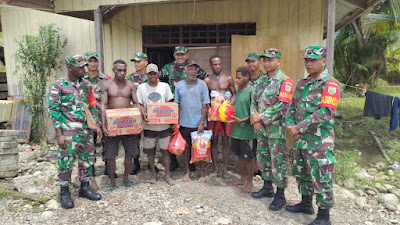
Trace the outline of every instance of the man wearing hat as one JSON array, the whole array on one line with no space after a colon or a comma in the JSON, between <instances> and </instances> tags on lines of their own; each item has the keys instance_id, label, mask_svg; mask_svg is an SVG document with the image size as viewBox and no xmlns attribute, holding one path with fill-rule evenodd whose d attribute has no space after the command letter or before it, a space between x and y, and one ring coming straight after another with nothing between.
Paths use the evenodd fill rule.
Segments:
<instances>
[{"instance_id":1,"label":"man wearing hat","mask_svg":"<svg viewBox=\"0 0 400 225\"><path fill-rule=\"evenodd\" d=\"M103 82L109 78L104 74L102 73L98 70L99 61L98 56L99 55L95 52L89 51L84 54L84 58L88 65L87 67L87 71L84 76L83 78L89 81L93 86L94 95L96 99L97 103L98 110L100 110L99 108L101 104L101 88L102 82ZM103 150L103 161L105 161L105 165L104 174L108 176L108 169L106 160L104 160L104 148ZM95 176L95 170L93 165L92 173L93 171L93 176ZM94 138L95 141L97 138L95 133Z\"/></svg>"},{"instance_id":2,"label":"man wearing hat","mask_svg":"<svg viewBox=\"0 0 400 225\"><path fill-rule=\"evenodd\" d=\"M145 82L147 82L148 77L146 75L146 67L148 63L148 57L145 53L139 52L134 55L134 56L131 60L131 62L134 62L134 67L135 65L136 72L133 73L127 76L128 80L134 82L136 88L138 88L139 85Z\"/></svg>"},{"instance_id":3,"label":"man wearing hat","mask_svg":"<svg viewBox=\"0 0 400 225\"><path fill-rule=\"evenodd\" d=\"M144 141L143 152L148 155L148 159L152 175L149 183L154 184L157 182L157 174L155 164L156 143L156 139L162 154L163 161L165 168L165 181L170 185L174 185L175 182L170 178L169 173L170 156L169 154L168 147L170 139L169 124L149 124L145 123L144 128ZM137 90L138 103L142 105L142 114L146 122L147 121L146 104L150 102L160 103L161 102L167 102L173 100L173 96L168 84L163 82L159 82L159 71L156 64L150 64L146 66L147 83L140 84Z\"/></svg>"},{"instance_id":4,"label":"man wearing hat","mask_svg":"<svg viewBox=\"0 0 400 225\"><path fill-rule=\"evenodd\" d=\"M294 175L298 184L299 191L302 196L302 201L292 206L286 206L286 210L292 212L297 213L314 214L314 209L312 205L313 194L315 194L318 207L318 214L316 219L310 224L314 225L318 224L322 225L331 224L329 211L334 206L333 191L334 164L336 161L333 153L334 141L334 113L338 104L341 87L338 81L325 69L326 61L326 48L319 46L310 46L305 50L304 61L305 67L309 75L305 78L301 78L298 82L296 86L291 105L290 104L286 120L288 128L288 134L293 137L295 150L293 157L295 162L292 169Z\"/></svg>"},{"instance_id":5,"label":"man wearing hat","mask_svg":"<svg viewBox=\"0 0 400 225\"><path fill-rule=\"evenodd\" d=\"M182 46L178 46L174 48L174 55L175 61L165 65L160 72L160 80L169 84L171 88L172 93L175 94L175 87L176 83L186 78L186 72L185 67L194 61L188 59L189 55L187 47ZM171 154L171 159L170 170L173 171L179 167L177 160L175 155ZM207 74L204 70L199 67L197 74L197 78L204 80ZM195 166L191 166L191 170L195 170Z\"/></svg>"},{"instance_id":6,"label":"man wearing hat","mask_svg":"<svg viewBox=\"0 0 400 225\"><path fill-rule=\"evenodd\" d=\"M186 182L191 181L189 164L192 144L191 132L203 133L206 126L206 118L208 107L210 103L209 91L207 85L204 81L197 78L197 75L200 68L198 64L192 61L185 68L187 77L176 84L176 89L174 101L179 104L179 119L180 131L187 144L184 153L185 175L183 179ZM206 182L205 173L205 162L201 161L200 163L200 177L199 182Z\"/></svg>"},{"instance_id":7,"label":"man wearing hat","mask_svg":"<svg viewBox=\"0 0 400 225\"><path fill-rule=\"evenodd\" d=\"M276 211L281 209L286 203L284 191L287 186L287 160L286 137L285 115L291 101L293 90L293 81L280 70L280 65L281 51L275 48L271 48L264 51L262 56L264 69L268 73L257 80L255 89L252 95L251 108L251 117L250 122L253 124L255 132L258 133L257 138L258 142L257 147L257 164L262 173L262 177L264 181L264 185L261 190L250 195L255 198L270 197L275 197L268 209ZM272 182L277 186L277 190L275 194Z\"/></svg>"},{"instance_id":8,"label":"man wearing hat","mask_svg":"<svg viewBox=\"0 0 400 225\"><path fill-rule=\"evenodd\" d=\"M129 75L127 75L127 79L133 82L136 88L141 84L147 82L148 78L146 74L146 67L148 63L148 55L142 52L137 52L139 53L135 53L134 57L131 60L131 62L134 62L134 67L135 65L136 72L133 73ZM130 173L131 175L135 175L141 168L139 160L140 154L134 158L133 163L132 171ZM158 168L155 169L158 171Z\"/></svg>"},{"instance_id":9,"label":"man wearing hat","mask_svg":"<svg viewBox=\"0 0 400 225\"><path fill-rule=\"evenodd\" d=\"M92 191L89 185L89 181L93 175L92 170L95 159L95 151L93 139L93 132L88 128L87 117L84 109L85 105L90 111L97 124L97 141L101 141L102 135L99 124L98 115L97 102L95 98L92 84L83 78L85 71L85 67L87 64L81 55L66 56L67 74L50 85L49 102L49 114L55 129L57 142L59 146L58 151L58 177L61 189L60 198L61 206L66 209L75 207L69 190L69 186L71 182L71 175L74 162L78 157L78 172L81 183L79 192L79 196L92 200L101 200L101 195Z\"/></svg>"},{"instance_id":10,"label":"man wearing hat","mask_svg":"<svg viewBox=\"0 0 400 225\"><path fill-rule=\"evenodd\" d=\"M249 69L251 73L250 81L250 85L254 86L256 81L260 78L263 74L259 67L260 67L261 63L260 55L257 53L250 53L245 60Z\"/></svg>"}]
</instances>

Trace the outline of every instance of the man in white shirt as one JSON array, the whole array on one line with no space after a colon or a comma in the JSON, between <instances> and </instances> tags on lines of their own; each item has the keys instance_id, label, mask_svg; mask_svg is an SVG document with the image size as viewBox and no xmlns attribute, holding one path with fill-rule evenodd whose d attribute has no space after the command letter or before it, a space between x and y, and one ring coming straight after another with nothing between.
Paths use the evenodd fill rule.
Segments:
<instances>
[{"instance_id":1,"label":"man in white shirt","mask_svg":"<svg viewBox=\"0 0 400 225\"><path fill-rule=\"evenodd\" d=\"M145 123L144 128L144 143L143 152L148 155L148 159L151 171L152 171L152 176L149 182L153 184L157 183L157 173L155 167L156 140L158 140L158 144L161 151L165 170L165 180L169 185L173 185L176 183L169 177L169 170L170 158L168 150L168 146L170 138L169 124L152 124L152 125ZM159 82L159 73L157 65L153 64L149 64L146 68L147 79L147 83L140 84L137 91L138 102L144 107L142 107L144 119L147 121L146 104L150 102L167 102L173 100L173 96L170 88L168 84L163 82Z\"/></svg>"}]
</instances>

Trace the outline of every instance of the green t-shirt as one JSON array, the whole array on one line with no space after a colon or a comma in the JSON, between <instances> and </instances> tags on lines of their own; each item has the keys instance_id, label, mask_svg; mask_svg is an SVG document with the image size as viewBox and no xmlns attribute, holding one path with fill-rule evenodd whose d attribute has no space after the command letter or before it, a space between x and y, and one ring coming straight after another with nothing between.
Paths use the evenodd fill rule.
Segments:
<instances>
[{"instance_id":1,"label":"green t-shirt","mask_svg":"<svg viewBox=\"0 0 400 225\"><path fill-rule=\"evenodd\" d=\"M250 86L250 87L242 91L241 91L239 87L236 94L235 102L233 107L235 108L235 116L241 119L245 118L250 116L250 111L251 97L254 90L254 86ZM250 124L250 120L246 122L242 123L234 125L234 126L231 133L231 137L236 139L245 140L251 140L256 138L256 135L254 131L253 125Z\"/></svg>"}]
</instances>

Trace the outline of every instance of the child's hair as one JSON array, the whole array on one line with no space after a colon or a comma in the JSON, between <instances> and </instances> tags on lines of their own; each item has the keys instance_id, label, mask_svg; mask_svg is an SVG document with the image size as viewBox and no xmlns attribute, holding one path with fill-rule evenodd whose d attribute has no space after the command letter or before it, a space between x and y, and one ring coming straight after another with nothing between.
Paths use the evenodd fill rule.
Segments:
<instances>
[{"instance_id":1,"label":"child's hair","mask_svg":"<svg viewBox=\"0 0 400 225\"><path fill-rule=\"evenodd\" d=\"M236 73L240 72L242 76L250 76L251 73L249 69L247 68L249 67L243 66L240 67L236 69Z\"/></svg>"}]
</instances>

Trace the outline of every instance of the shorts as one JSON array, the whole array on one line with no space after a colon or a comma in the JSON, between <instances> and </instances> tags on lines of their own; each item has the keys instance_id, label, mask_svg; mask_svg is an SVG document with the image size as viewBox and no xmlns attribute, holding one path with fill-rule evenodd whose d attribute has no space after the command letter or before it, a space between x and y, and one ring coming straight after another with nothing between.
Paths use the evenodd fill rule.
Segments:
<instances>
[{"instance_id":1,"label":"shorts","mask_svg":"<svg viewBox=\"0 0 400 225\"><path fill-rule=\"evenodd\" d=\"M138 155L139 155L139 144L140 138L139 140L140 135L123 135L119 136L112 137L106 136L105 139L104 147L105 155L105 159L112 159L117 157L118 155L119 145L120 141L121 141L124 148L125 152L126 155L130 155L134 157Z\"/></svg>"},{"instance_id":2,"label":"shorts","mask_svg":"<svg viewBox=\"0 0 400 225\"><path fill-rule=\"evenodd\" d=\"M180 127L179 130L182 136L185 140L187 144L187 147L189 147L189 151L191 152L192 143L191 136L191 132L197 131L197 128L190 128L184 127Z\"/></svg>"},{"instance_id":3,"label":"shorts","mask_svg":"<svg viewBox=\"0 0 400 225\"><path fill-rule=\"evenodd\" d=\"M256 157L256 153L254 150L254 143L253 140L243 140L232 138L231 139L231 143L230 148L232 153L237 156L240 157L242 157L247 160L250 160ZM250 142L253 142L252 145L253 145L251 149L250 144Z\"/></svg>"},{"instance_id":4,"label":"shorts","mask_svg":"<svg viewBox=\"0 0 400 225\"><path fill-rule=\"evenodd\" d=\"M219 121L208 121L207 124L207 128L212 131L212 135L215 136L219 136L217 135L221 134L221 136L227 136L227 137L231 136L231 132L232 128L230 123L226 123Z\"/></svg>"},{"instance_id":5,"label":"shorts","mask_svg":"<svg viewBox=\"0 0 400 225\"><path fill-rule=\"evenodd\" d=\"M165 129L167 130L160 131L156 131L144 130L144 139L143 152L146 154L155 154L156 150L156 140L158 140L158 144L161 151L163 155L167 153L168 151L168 147L170 139L170 133L169 129Z\"/></svg>"}]
</instances>

